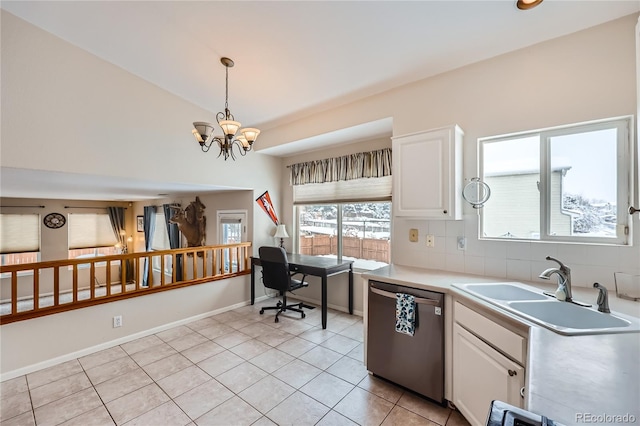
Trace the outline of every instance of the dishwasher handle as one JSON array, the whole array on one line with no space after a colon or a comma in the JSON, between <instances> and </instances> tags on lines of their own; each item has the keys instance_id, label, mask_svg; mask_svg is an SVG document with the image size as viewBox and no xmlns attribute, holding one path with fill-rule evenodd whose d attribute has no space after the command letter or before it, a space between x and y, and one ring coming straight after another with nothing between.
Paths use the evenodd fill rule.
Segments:
<instances>
[{"instance_id":1,"label":"dishwasher handle","mask_svg":"<svg viewBox=\"0 0 640 426\"><path fill-rule=\"evenodd\" d=\"M381 296L389 298L396 299L396 293L394 293L376 288L371 285L370 291ZM414 296L414 300L416 304L421 304L437 306L441 303L437 300L417 297Z\"/></svg>"}]
</instances>

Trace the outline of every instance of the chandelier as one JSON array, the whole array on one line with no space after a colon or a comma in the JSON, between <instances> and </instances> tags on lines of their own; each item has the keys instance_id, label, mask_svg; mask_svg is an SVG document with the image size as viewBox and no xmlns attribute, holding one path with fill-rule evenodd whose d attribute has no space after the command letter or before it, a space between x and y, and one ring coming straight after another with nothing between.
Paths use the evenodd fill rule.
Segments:
<instances>
[{"instance_id":1,"label":"chandelier","mask_svg":"<svg viewBox=\"0 0 640 426\"><path fill-rule=\"evenodd\" d=\"M234 117L230 112L228 106L228 69L234 66L234 62L230 58L223 57L219 60L225 66L226 78L225 107L224 112L217 112L216 119L218 124L223 132L224 136L213 136L213 124L206 122L193 122L194 128L192 132L196 140L200 145L203 152L208 152L215 142L220 149L218 157L222 156L226 160L230 157L235 160L234 147L243 156L253 148L253 144L261 131L255 128L248 128L240 129L242 123L234 121ZM235 136L238 131L242 134Z\"/></svg>"}]
</instances>

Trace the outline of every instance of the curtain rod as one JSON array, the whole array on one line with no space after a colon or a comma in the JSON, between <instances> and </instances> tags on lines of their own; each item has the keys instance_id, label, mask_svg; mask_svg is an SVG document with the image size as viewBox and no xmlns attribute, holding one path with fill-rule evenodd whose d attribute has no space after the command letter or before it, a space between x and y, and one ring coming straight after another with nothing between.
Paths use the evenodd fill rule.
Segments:
<instances>
[{"instance_id":1,"label":"curtain rod","mask_svg":"<svg viewBox=\"0 0 640 426\"><path fill-rule=\"evenodd\" d=\"M22 205L14 206L2 205L0 208L45 208L45 206L43 205Z\"/></svg>"},{"instance_id":2,"label":"curtain rod","mask_svg":"<svg viewBox=\"0 0 640 426\"><path fill-rule=\"evenodd\" d=\"M107 207L103 207L83 206L64 206L65 209L107 209ZM127 207L123 207L123 209L127 210Z\"/></svg>"}]
</instances>

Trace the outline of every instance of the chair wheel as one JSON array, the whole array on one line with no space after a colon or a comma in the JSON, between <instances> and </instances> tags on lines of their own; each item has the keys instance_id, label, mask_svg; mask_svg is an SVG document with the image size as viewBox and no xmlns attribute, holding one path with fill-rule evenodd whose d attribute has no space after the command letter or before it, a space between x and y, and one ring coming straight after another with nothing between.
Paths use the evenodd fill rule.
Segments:
<instances>
[{"instance_id":1,"label":"chair wheel","mask_svg":"<svg viewBox=\"0 0 640 426\"><path fill-rule=\"evenodd\" d=\"M264 314L264 309L261 309L259 313L260 315Z\"/></svg>"},{"instance_id":2,"label":"chair wheel","mask_svg":"<svg viewBox=\"0 0 640 426\"><path fill-rule=\"evenodd\" d=\"M305 312L304 314L303 312L301 315L301 318L305 318L306 316Z\"/></svg>"}]
</instances>

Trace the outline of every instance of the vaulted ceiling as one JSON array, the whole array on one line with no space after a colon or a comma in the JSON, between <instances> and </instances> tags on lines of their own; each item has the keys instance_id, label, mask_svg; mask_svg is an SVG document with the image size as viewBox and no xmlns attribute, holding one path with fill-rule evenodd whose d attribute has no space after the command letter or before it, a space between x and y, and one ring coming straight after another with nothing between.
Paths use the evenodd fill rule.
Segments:
<instances>
[{"instance_id":1,"label":"vaulted ceiling","mask_svg":"<svg viewBox=\"0 0 640 426\"><path fill-rule=\"evenodd\" d=\"M515 0L431 1L3 1L1 8L79 47L211 112L211 122L224 105L224 69L219 58L226 55L236 62L229 74L229 105L238 120L247 125L265 129L421 79L621 17L640 10L639 1L580 1L546 0L537 8L527 11L517 10ZM290 149L273 149L273 155L290 155L298 149L293 143ZM349 135L331 134L333 142L342 142Z\"/></svg>"}]
</instances>

